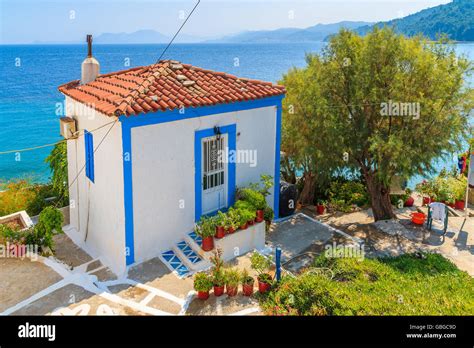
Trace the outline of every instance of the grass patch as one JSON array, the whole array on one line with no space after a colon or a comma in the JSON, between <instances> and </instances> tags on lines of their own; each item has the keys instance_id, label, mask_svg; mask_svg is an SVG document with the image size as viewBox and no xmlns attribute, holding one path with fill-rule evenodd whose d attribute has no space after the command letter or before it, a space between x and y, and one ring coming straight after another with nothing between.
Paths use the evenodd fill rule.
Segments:
<instances>
[{"instance_id":1,"label":"grass patch","mask_svg":"<svg viewBox=\"0 0 474 348\"><path fill-rule=\"evenodd\" d=\"M329 259L322 256L315 260L314 267L329 267L334 273L334 278L330 279L325 275L306 272L296 278L286 277L266 296L260 298L261 306L267 314L274 315L474 315L474 279L465 272L461 271L451 262L439 254L424 254L422 258L412 255L405 255L392 258L359 260L352 258L335 258Z\"/></svg>"}]
</instances>

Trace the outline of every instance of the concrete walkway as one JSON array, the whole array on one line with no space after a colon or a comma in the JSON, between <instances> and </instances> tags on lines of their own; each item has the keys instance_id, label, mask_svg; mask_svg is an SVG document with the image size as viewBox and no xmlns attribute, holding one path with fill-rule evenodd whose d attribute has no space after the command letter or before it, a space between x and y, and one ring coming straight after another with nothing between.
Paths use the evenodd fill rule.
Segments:
<instances>
[{"instance_id":1,"label":"concrete walkway","mask_svg":"<svg viewBox=\"0 0 474 348\"><path fill-rule=\"evenodd\" d=\"M65 235L61 235L56 241L56 257L45 258L39 256L36 262L26 259L0 259L0 315L207 315L211 314L222 315L251 315L260 314L257 300L253 297L245 297L240 294L236 297L230 299L226 294L218 298L212 295L208 301L198 300L195 295L192 278L179 279L157 258L132 267L125 278L118 278L98 260L93 259L78 247ZM249 256L243 256L233 261L233 266L250 268Z\"/></svg>"}]
</instances>

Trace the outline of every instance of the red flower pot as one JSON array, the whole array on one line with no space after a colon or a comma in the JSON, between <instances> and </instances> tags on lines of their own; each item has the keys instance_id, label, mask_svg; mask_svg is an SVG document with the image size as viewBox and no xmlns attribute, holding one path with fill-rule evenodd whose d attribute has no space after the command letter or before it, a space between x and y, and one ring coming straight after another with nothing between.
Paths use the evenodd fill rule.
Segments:
<instances>
[{"instance_id":1,"label":"red flower pot","mask_svg":"<svg viewBox=\"0 0 474 348\"><path fill-rule=\"evenodd\" d=\"M324 214L325 208L325 206L323 205L318 205L316 206L317 214L320 215Z\"/></svg>"},{"instance_id":2,"label":"red flower pot","mask_svg":"<svg viewBox=\"0 0 474 348\"><path fill-rule=\"evenodd\" d=\"M235 231L236 230L232 227L230 227L227 229L227 233L230 234L234 233Z\"/></svg>"},{"instance_id":3,"label":"red flower pot","mask_svg":"<svg viewBox=\"0 0 474 348\"><path fill-rule=\"evenodd\" d=\"M238 292L238 287L236 286L232 286L226 285L226 292L229 297L236 296Z\"/></svg>"},{"instance_id":4,"label":"red flower pot","mask_svg":"<svg viewBox=\"0 0 474 348\"><path fill-rule=\"evenodd\" d=\"M225 237L225 230L224 226L216 226L216 232L215 237L219 239Z\"/></svg>"},{"instance_id":5,"label":"red flower pot","mask_svg":"<svg viewBox=\"0 0 474 348\"><path fill-rule=\"evenodd\" d=\"M423 205L428 205L430 202L430 198L428 197L423 197Z\"/></svg>"},{"instance_id":6,"label":"red flower pot","mask_svg":"<svg viewBox=\"0 0 474 348\"><path fill-rule=\"evenodd\" d=\"M209 237L202 238L202 244L201 246L204 251L209 251L213 249L214 247L213 237L211 236Z\"/></svg>"},{"instance_id":7,"label":"red flower pot","mask_svg":"<svg viewBox=\"0 0 474 348\"><path fill-rule=\"evenodd\" d=\"M268 291L270 289L271 285L270 283L258 281L258 288L260 293L264 293Z\"/></svg>"},{"instance_id":8,"label":"red flower pot","mask_svg":"<svg viewBox=\"0 0 474 348\"><path fill-rule=\"evenodd\" d=\"M449 207L454 208L455 208L455 203L444 203L447 204Z\"/></svg>"},{"instance_id":9,"label":"red flower pot","mask_svg":"<svg viewBox=\"0 0 474 348\"><path fill-rule=\"evenodd\" d=\"M412 207L414 203L414 198L410 196L411 197L408 197L404 204L405 207Z\"/></svg>"},{"instance_id":10,"label":"red flower pot","mask_svg":"<svg viewBox=\"0 0 474 348\"><path fill-rule=\"evenodd\" d=\"M254 225L255 221L254 220L250 220L246 223L250 226Z\"/></svg>"},{"instance_id":11,"label":"red flower pot","mask_svg":"<svg viewBox=\"0 0 474 348\"><path fill-rule=\"evenodd\" d=\"M456 200L455 203L455 209L462 210L466 209L465 208L465 201L463 200Z\"/></svg>"},{"instance_id":12,"label":"red flower pot","mask_svg":"<svg viewBox=\"0 0 474 348\"><path fill-rule=\"evenodd\" d=\"M247 228L248 226L246 222L245 224L240 226L239 228L242 230L248 229Z\"/></svg>"},{"instance_id":13,"label":"red flower pot","mask_svg":"<svg viewBox=\"0 0 474 348\"><path fill-rule=\"evenodd\" d=\"M257 210L256 214L256 218L255 221L259 223L263 221L264 219L264 211L262 210Z\"/></svg>"},{"instance_id":14,"label":"red flower pot","mask_svg":"<svg viewBox=\"0 0 474 348\"><path fill-rule=\"evenodd\" d=\"M197 297L202 300L207 300L209 297L209 291L198 291Z\"/></svg>"},{"instance_id":15,"label":"red flower pot","mask_svg":"<svg viewBox=\"0 0 474 348\"><path fill-rule=\"evenodd\" d=\"M221 296L224 292L225 287L224 285L220 286L216 286L214 285L213 287L214 291L214 295L217 297Z\"/></svg>"},{"instance_id":16,"label":"red flower pot","mask_svg":"<svg viewBox=\"0 0 474 348\"><path fill-rule=\"evenodd\" d=\"M427 216L423 213L415 212L411 214L411 221L415 224L419 225L423 225L425 221L426 217Z\"/></svg>"},{"instance_id":17,"label":"red flower pot","mask_svg":"<svg viewBox=\"0 0 474 348\"><path fill-rule=\"evenodd\" d=\"M242 289L244 296L251 296L253 293L253 282L250 284L242 284Z\"/></svg>"}]
</instances>

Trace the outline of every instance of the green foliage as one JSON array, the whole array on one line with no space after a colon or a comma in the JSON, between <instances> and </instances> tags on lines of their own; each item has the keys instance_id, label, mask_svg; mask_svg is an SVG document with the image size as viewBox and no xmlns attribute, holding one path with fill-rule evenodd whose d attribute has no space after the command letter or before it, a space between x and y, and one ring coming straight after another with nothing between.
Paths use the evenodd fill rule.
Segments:
<instances>
[{"instance_id":1,"label":"green foliage","mask_svg":"<svg viewBox=\"0 0 474 348\"><path fill-rule=\"evenodd\" d=\"M329 195L330 201L333 202L343 201L345 204L350 205L354 204L358 206L364 206L369 203L369 199L367 191L364 184L360 182L356 181L349 181L343 182L335 181L330 184Z\"/></svg>"},{"instance_id":2,"label":"green foliage","mask_svg":"<svg viewBox=\"0 0 474 348\"><path fill-rule=\"evenodd\" d=\"M258 252L254 252L251 257L251 268L255 270L257 272L259 281L264 282L270 283L271 281L271 277L267 272L269 271L272 264L271 259L266 257Z\"/></svg>"},{"instance_id":3,"label":"green foliage","mask_svg":"<svg viewBox=\"0 0 474 348\"><path fill-rule=\"evenodd\" d=\"M270 292L267 297L261 299L261 305L267 314L305 315L471 315L474 311L474 280L468 274L457 269L455 265L439 254L426 254L422 258L412 255L404 255L393 258L359 260L352 258L317 258L314 267L329 267L334 273L334 278L330 279L327 275L309 270L296 278L284 277L277 287Z\"/></svg>"},{"instance_id":4,"label":"green foliage","mask_svg":"<svg viewBox=\"0 0 474 348\"><path fill-rule=\"evenodd\" d=\"M0 216L6 215L23 210L27 209L30 202L34 200L38 193L39 186L35 185L31 185L28 181L24 180L19 180L10 182L4 185L4 191L0 193Z\"/></svg>"},{"instance_id":5,"label":"green foliage","mask_svg":"<svg viewBox=\"0 0 474 348\"><path fill-rule=\"evenodd\" d=\"M6 244L7 242L11 244L25 244L26 238L26 232L22 231L20 231L16 228L10 226L6 224L0 224L0 243L2 244Z\"/></svg>"},{"instance_id":6,"label":"green foliage","mask_svg":"<svg viewBox=\"0 0 474 348\"><path fill-rule=\"evenodd\" d=\"M195 275L194 280L194 290L199 291L206 292L210 290L212 288L213 284L210 276L203 272L200 272Z\"/></svg>"},{"instance_id":7,"label":"green foliage","mask_svg":"<svg viewBox=\"0 0 474 348\"><path fill-rule=\"evenodd\" d=\"M235 268L227 268L229 269L225 269L224 274L225 280L225 284L231 286L238 286L240 282L241 277L240 276L240 272Z\"/></svg>"},{"instance_id":8,"label":"green foliage","mask_svg":"<svg viewBox=\"0 0 474 348\"><path fill-rule=\"evenodd\" d=\"M45 160L49 165L52 172L51 182L54 189L57 194L62 197L63 196L68 197L68 174L67 151L67 146L66 142L62 142L55 145L49 156Z\"/></svg>"},{"instance_id":9,"label":"green foliage","mask_svg":"<svg viewBox=\"0 0 474 348\"><path fill-rule=\"evenodd\" d=\"M256 210L263 210L267 205L265 198L265 196L260 192L256 190L249 188L245 188L240 190L240 199L248 203Z\"/></svg>"},{"instance_id":10,"label":"green foliage","mask_svg":"<svg viewBox=\"0 0 474 348\"><path fill-rule=\"evenodd\" d=\"M424 196L426 197L430 197L438 201L445 201L449 203L454 203L455 200L465 200L466 196L467 182L467 178L463 175L458 175L454 173L448 173L447 171L443 170L438 176L430 180L426 180L416 185L416 190Z\"/></svg>"},{"instance_id":11,"label":"green foliage","mask_svg":"<svg viewBox=\"0 0 474 348\"><path fill-rule=\"evenodd\" d=\"M375 24L380 27L385 25L393 27L398 32L410 36L418 35L420 33L432 40L437 40L442 33L452 40L461 41L474 41L474 32L472 29L474 26L474 5L472 0L456 0L447 4L429 8L409 16L387 22ZM367 32L371 27L364 27L356 30L362 33Z\"/></svg>"},{"instance_id":12,"label":"green foliage","mask_svg":"<svg viewBox=\"0 0 474 348\"><path fill-rule=\"evenodd\" d=\"M240 275L240 280L242 284L253 284L254 282L254 280L252 276L250 276L248 271L245 267L241 272Z\"/></svg>"},{"instance_id":13,"label":"green foliage","mask_svg":"<svg viewBox=\"0 0 474 348\"><path fill-rule=\"evenodd\" d=\"M272 221L274 217L274 212L272 208L268 206L264 208L264 217L265 221Z\"/></svg>"},{"instance_id":14,"label":"green foliage","mask_svg":"<svg viewBox=\"0 0 474 348\"><path fill-rule=\"evenodd\" d=\"M221 286L225 285L225 276L223 271L223 267L224 263L221 257L222 255L222 250L218 249L217 249L213 252L213 256L209 259L212 265L211 270L211 276L212 282L214 286Z\"/></svg>"},{"instance_id":15,"label":"green foliage","mask_svg":"<svg viewBox=\"0 0 474 348\"><path fill-rule=\"evenodd\" d=\"M40 214L39 217L38 222L30 231L26 236L26 240L27 244L35 244L43 248L47 247L53 250L54 248L53 236L56 234L63 233L62 226L64 218L61 212L57 209L48 205Z\"/></svg>"},{"instance_id":16,"label":"green foliage","mask_svg":"<svg viewBox=\"0 0 474 348\"><path fill-rule=\"evenodd\" d=\"M407 178L416 174L433 172L434 159L458 150L466 137L469 114L474 105L474 101L467 80L472 72L472 63L464 57L457 57L453 47L429 42L419 37L407 38L386 28L375 29L364 37L343 29L333 37L320 55L308 55L306 68L289 70L281 82L288 90L287 96L283 101L283 150L291 155L294 162L301 167L312 168L313 177L319 178L316 165L331 174L331 168L361 173L370 195L379 198L373 200L384 202L389 199L388 193L392 178L396 175ZM419 112L403 116L391 115L383 112L385 106L392 101L396 103L414 103L420 107ZM390 205L373 207L375 220L394 215ZM310 158L312 165L305 165Z\"/></svg>"},{"instance_id":17,"label":"green foliage","mask_svg":"<svg viewBox=\"0 0 474 348\"><path fill-rule=\"evenodd\" d=\"M203 238L214 236L216 232L216 219L213 217L201 216L200 220L195 225L194 230L196 234Z\"/></svg>"}]
</instances>

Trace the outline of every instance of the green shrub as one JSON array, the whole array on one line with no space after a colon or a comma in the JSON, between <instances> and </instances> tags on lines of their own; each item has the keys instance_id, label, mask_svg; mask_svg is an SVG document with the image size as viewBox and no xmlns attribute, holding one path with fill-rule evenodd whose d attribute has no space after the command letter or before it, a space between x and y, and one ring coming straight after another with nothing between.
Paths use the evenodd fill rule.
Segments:
<instances>
[{"instance_id":1,"label":"green shrub","mask_svg":"<svg viewBox=\"0 0 474 348\"><path fill-rule=\"evenodd\" d=\"M197 291L206 292L210 290L212 288L213 284L210 276L203 272L200 272L195 275L194 280L194 289Z\"/></svg>"},{"instance_id":2,"label":"green shrub","mask_svg":"<svg viewBox=\"0 0 474 348\"><path fill-rule=\"evenodd\" d=\"M233 287L239 285L241 277L240 276L240 272L235 268L229 268L224 271L225 279L225 284Z\"/></svg>"},{"instance_id":3,"label":"green shrub","mask_svg":"<svg viewBox=\"0 0 474 348\"><path fill-rule=\"evenodd\" d=\"M240 199L248 203L256 210L262 210L267 206L265 198L265 196L261 193L253 189L249 188L245 188L240 190Z\"/></svg>"},{"instance_id":4,"label":"green shrub","mask_svg":"<svg viewBox=\"0 0 474 348\"><path fill-rule=\"evenodd\" d=\"M335 276L331 278L326 273L314 272L312 268L295 278L285 277L270 293L267 297L261 299L261 305L267 314L302 315L472 315L474 311L474 279L464 272L457 269L454 264L439 254L425 254L421 257L417 255L403 255L398 257L378 259L365 259L361 261L355 258L326 258L322 256L315 260L314 267L329 268Z\"/></svg>"},{"instance_id":5,"label":"green shrub","mask_svg":"<svg viewBox=\"0 0 474 348\"><path fill-rule=\"evenodd\" d=\"M49 206L42 211L39 216L38 222L35 226L31 228L29 233L27 233L26 238L27 244L35 245L35 244L42 248L49 247L52 251L54 248L53 236L56 234L63 233L62 226L64 218L62 214L58 209Z\"/></svg>"},{"instance_id":6,"label":"green shrub","mask_svg":"<svg viewBox=\"0 0 474 348\"><path fill-rule=\"evenodd\" d=\"M269 271L272 264L271 259L266 257L258 252L254 252L251 257L251 268L255 270L257 272L258 276L258 280L261 282L270 283L271 281L271 277L267 272Z\"/></svg>"},{"instance_id":7,"label":"green shrub","mask_svg":"<svg viewBox=\"0 0 474 348\"><path fill-rule=\"evenodd\" d=\"M356 181L352 181L342 182L336 181L331 183L329 191L329 199L332 204L338 206L349 206L353 204L360 206L366 206L369 202L369 197L367 191L365 187L361 182Z\"/></svg>"},{"instance_id":8,"label":"green shrub","mask_svg":"<svg viewBox=\"0 0 474 348\"><path fill-rule=\"evenodd\" d=\"M202 216L201 217L199 221L199 222L195 224L194 230L196 234L203 238L214 236L216 232L216 219L212 217Z\"/></svg>"}]
</instances>

